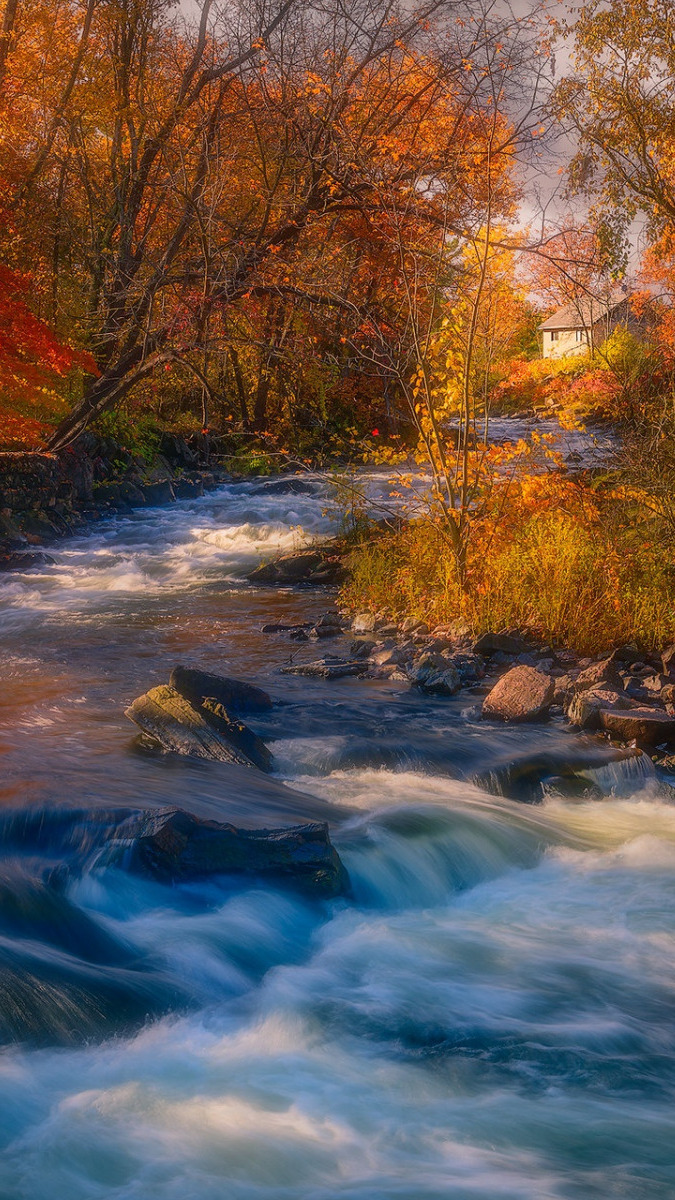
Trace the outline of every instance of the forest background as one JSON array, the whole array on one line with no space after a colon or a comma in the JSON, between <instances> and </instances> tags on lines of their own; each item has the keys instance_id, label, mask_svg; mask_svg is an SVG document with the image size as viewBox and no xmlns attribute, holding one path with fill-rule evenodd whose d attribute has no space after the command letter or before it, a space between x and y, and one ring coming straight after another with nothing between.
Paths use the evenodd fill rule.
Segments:
<instances>
[{"instance_id":1,"label":"forest background","mask_svg":"<svg viewBox=\"0 0 675 1200\"><path fill-rule=\"evenodd\" d=\"M113 438L150 464L166 429L191 437L239 471L370 460L394 470L409 518L386 535L370 538L357 495L351 491L352 602L441 621L460 617L476 629L516 627L589 649L630 641L652 646L672 639L675 449L675 15L669 0L542 6L515 11L506 5L435 0L414 7L380 0L295 0L202 6L186 12L164 0L5 0L0 37L0 449L66 451L89 429ZM557 415L565 425L606 421L621 433L616 461L601 471L570 470L554 444L492 445L488 425L494 411ZM565 303L582 313L623 293L631 261L630 306L639 329L593 339L588 353L555 361L541 359L536 329L543 315ZM640 261L630 249L635 227L640 231Z\"/></svg>"}]
</instances>

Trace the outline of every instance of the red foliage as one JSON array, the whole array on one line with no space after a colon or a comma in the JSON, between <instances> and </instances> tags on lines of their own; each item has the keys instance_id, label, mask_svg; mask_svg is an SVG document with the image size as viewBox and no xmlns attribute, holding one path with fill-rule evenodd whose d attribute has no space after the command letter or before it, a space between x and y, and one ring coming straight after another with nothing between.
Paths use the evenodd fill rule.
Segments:
<instances>
[{"instance_id":1,"label":"red foliage","mask_svg":"<svg viewBox=\"0 0 675 1200\"><path fill-rule=\"evenodd\" d=\"M95 362L90 355L77 351L59 341L48 325L33 314L25 300L30 284L30 280L0 264L0 392L6 395L29 398L31 391L51 388L57 377L63 377L75 366L93 374L97 373Z\"/></svg>"}]
</instances>

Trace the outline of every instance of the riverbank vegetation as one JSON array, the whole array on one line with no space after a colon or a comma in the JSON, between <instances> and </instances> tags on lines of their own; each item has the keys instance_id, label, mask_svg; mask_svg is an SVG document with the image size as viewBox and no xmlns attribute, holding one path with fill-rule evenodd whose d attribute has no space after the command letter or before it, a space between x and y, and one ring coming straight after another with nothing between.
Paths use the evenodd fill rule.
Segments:
<instances>
[{"instance_id":1,"label":"riverbank vegetation","mask_svg":"<svg viewBox=\"0 0 675 1200\"><path fill-rule=\"evenodd\" d=\"M195 437L226 466L243 473L363 460L392 470L404 525L353 554L353 602L440 620L463 618L477 630L515 625L587 648L631 639L650 646L675 635L668 599L675 525L675 286L672 118L675 111L672 13L652 0L604 6L591 0L566 21L539 8L518 17L505 8L436 0L399 7L383 0L250 2L221 9L207 0L192 14L165 2L5 0L0 45L0 449L66 450L91 426L150 464L167 431ZM495 448L488 427L493 413L553 415L566 427L602 420L619 430L617 460L593 473L567 461L546 441ZM542 359L536 326L553 308L604 305L625 293L625 321L602 335L592 322L587 352ZM567 191L555 222L531 217L542 179L556 168ZM631 223L638 219L647 249L627 290ZM574 136L574 157L558 168L551 147L560 133ZM563 38L573 57L563 79L555 77L555 48ZM421 508L411 476L421 471L425 482Z\"/></svg>"}]
</instances>

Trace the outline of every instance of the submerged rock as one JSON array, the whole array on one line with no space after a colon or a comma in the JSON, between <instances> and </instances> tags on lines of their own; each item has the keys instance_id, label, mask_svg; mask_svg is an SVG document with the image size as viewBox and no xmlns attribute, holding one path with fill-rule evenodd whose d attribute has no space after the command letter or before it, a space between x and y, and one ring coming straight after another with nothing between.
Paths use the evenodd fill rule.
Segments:
<instances>
[{"instance_id":1,"label":"submerged rock","mask_svg":"<svg viewBox=\"0 0 675 1200\"><path fill-rule=\"evenodd\" d=\"M0 571L22 571L37 567L48 565L55 565L56 561L52 556L43 552L38 551L34 552L13 552L5 554L0 553Z\"/></svg>"},{"instance_id":2,"label":"submerged rock","mask_svg":"<svg viewBox=\"0 0 675 1200\"><path fill-rule=\"evenodd\" d=\"M554 693L554 684L551 678L530 666L521 665L513 668L502 677L487 695L483 707L483 717L513 722L525 722L544 719L548 716Z\"/></svg>"},{"instance_id":3,"label":"submerged rock","mask_svg":"<svg viewBox=\"0 0 675 1200\"><path fill-rule=\"evenodd\" d=\"M195 668L178 666L171 672L170 685L193 705L199 706L207 698L212 698L229 710L236 713L251 713L269 711L272 707L272 700L264 690L247 682L206 672Z\"/></svg>"},{"instance_id":4,"label":"submerged rock","mask_svg":"<svg viewBox=\"0 0 675 1200\"><path fill-rule=\"evenodd\" d=\"M307 663L288 666L281 669L281 673L285 674L300 675L331 680L352 676L364 675L368 669L368 663L364 661L347 660L327 655L320 659Z\"/></svg>"},{"instance_id":5,"label":"submerged rock","mask_svg":"<svg viewBox=\"0 0 675 1200\"><path fill-rule=\"evenodd\" d=\"M560 752L536 753L505 761L472 776L472 782L491 794L526 803L540 803L551 792L590 799L613 794L631 794L655 778L655 770L650 758L639 749L613 749L600 746L596 749L567 754Z\"/></svg>"},{"instance_id":6,"label":"submerged rock","mask_svg":"<svg viewBox=\"0 0 675 1200\"><path fill-rule=\"evenodd\" d=\"M201 820L179 809L168 809L149 813L135 814L117 828L112 846L124 847L123 861L127 869L138 870L164 882L187 881L214 874L250 874L286 883L316 896L330 898L344 893L348 888L348 876L330 838L326 823L315 822L282 829L245 830L228 824Z\"/></svg>"},{"instance_id":7,"label":"submerged rock","mask_svg":"<svg viewBox=\"0 0 675 1200\"><path fill-rule=\"evenodd\" d=\"M139 697L125 711L125 715L148 736L168 751L187 756L252 766L254 761L237 745L238 738L231 737L224 721L218 731L182 696L173 687L159 686Z\"/></svg>"},{"instance_id":8,"label":"submerged rock","mask_svg":"<svg viewBox=\"0 0 675 1200\"><path fill-rule=\"evenodd\" d=\"M287 586L301 584L315 586L343 583L349 573L339 556L322 551L301 551L285 555L272 562L260 565L246 577L253 584Z\"/></svg>"}]
</instances>

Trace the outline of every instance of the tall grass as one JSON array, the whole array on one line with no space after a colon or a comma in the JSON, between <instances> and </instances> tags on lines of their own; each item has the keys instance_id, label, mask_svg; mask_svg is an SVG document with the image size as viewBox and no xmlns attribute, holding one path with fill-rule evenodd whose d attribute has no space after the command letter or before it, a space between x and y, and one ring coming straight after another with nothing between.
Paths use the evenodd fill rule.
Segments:
<instances>
[{"instance_id":1,"label":"tall grass","mask_svg":"<svg viewBox=\"0 0 675 1200\"><path fill-rule=\"evenodd\" d=\"M379 610L398 617L409 614L433 624L464 620L478 633L510 628L526 631L558 645L567 645L582 653L594 653L633 641L646 650L656 648L675 639L675 574L671 549L643 525L638 529L627 520L596 519L585 524L575 513L548 511L510 522L507 530L493 529L487 521L475 530L470 552L469 586L464 592L459 589L451 555L437 526L421 521L400 532L355 550L351 561L353 577L344 594L350 606Z\"/></svg>"}]
</instances>

